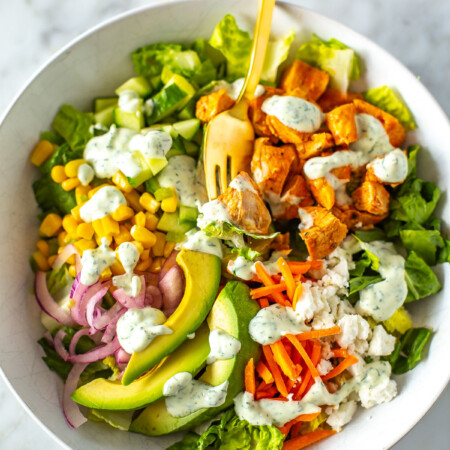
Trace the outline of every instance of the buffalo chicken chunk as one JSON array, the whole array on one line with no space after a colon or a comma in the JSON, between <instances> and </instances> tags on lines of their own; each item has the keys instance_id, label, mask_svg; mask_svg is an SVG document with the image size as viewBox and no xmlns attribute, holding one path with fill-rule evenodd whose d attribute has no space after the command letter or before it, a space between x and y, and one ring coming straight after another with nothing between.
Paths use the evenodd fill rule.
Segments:
<instances>
[{"instance_id":1,"label":"buffalo chicken chunk","mask_svg":"<svg viewBox=\"0 0 450 450\"><path fill-rule=\"evenodd\" d=\"M208 95L203 96L197 101L196 108L196 117L204 123L208 122L217 115L225 110L229 109L233 106L235 102L232 98L228 96L224 88Z\"/></svg>"}]
</instances>

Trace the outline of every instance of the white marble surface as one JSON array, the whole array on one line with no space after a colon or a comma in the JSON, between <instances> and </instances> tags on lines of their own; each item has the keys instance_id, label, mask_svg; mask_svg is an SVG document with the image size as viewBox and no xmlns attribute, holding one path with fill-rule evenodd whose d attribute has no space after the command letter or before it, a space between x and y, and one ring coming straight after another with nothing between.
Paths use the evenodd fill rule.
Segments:
<instances>
[{"instance_id":1,"label":"white marble surface","mask_svg":"<svg viewBox=\"0 0 450 450\"><path fill-rule=\"evenodd\" d=\"M448 82L450 63L448 52L450 45L450 3L446 0L326 0L304 0L299 3L335 19L366 35L397 57L421 79L449 115L450 111L450 86ZM82 32L101 21L119 13L152 2L148 0L1 0L0 5L0 40L1 44L0 73L0 115L26 81L53 53ZM60 448L26 413L1 379L0 382L0 449L37 449L55 450ZM450 391L448 387L432 409L416 427L393 448L397 450L432 448L438 450L450 449L450 428L447 423L450 412Z\"/></svg>"}]
</instances>

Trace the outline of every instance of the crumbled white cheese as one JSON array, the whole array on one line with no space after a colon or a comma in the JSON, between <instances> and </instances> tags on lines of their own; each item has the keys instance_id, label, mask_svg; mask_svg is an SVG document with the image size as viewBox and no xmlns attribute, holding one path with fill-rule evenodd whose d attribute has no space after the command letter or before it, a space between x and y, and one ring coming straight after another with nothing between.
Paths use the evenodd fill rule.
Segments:
<instances>
[{"instance_id":1,"label":"crumbled white cheese","mask_svg":"<svg viewBox=\"0 0 450 450\"><path fill-rule=\"evenodd\" d=\"M391 379L387 376L381 378L379 382L373 387L363 387L359 390L359 394L361 405L365 408L370 408L379 404L389 402L397 395L397 385L395 381Z\"/></svg>"},{"instance_id":2,"label":"crumbled white cheese","mask_svg":"<svg viewBox=\"0 0 450 450\"><path fill-rule=\"evenodd\" d=\"M357 404L356 401L349 401L339 405L338 407L333 408L332 407L333 411L327 419L326 423L332 427L334 431L340 432L343 426L350 422L357 408Z\"/></svg>"},{"instance_id":3,"label":"crumbled white cheese","mask_svg":"<svg viewBox=\"0 0 450 450\"><path fill-rule=\"evenodd\" d=\"M370 344L368 354L372 356L384 356L389 355L393 352L395 345L396 341L395 337L387 333L382 325L378 325L374 328Z\"/></svg>"},{"instance_id":4,"label":"crumbled white cheese","mask_svg":"<svg viewBox=\"0 0 450 450\"><path fill-rule=\"evenodd\" d=\"M367 320L356 314L346 314L338 321L338 325L341 329L341 333L338 335L336 340L341 347L363 354L367 352L369 346L368 341L371 334L371 330Z\"/></svg>"},{"instance_id":5,"label":"crumbled white cheese","mask_svg":"<svg viewBox=\"0 0 450 450\"><path fill-rule=\"evenodd\" d=\"M323 359L322 358L317 367L319 374L323 376L324 375L325 375L333 369L333 366L330 361Z\"/></svg>"}]
</instances>

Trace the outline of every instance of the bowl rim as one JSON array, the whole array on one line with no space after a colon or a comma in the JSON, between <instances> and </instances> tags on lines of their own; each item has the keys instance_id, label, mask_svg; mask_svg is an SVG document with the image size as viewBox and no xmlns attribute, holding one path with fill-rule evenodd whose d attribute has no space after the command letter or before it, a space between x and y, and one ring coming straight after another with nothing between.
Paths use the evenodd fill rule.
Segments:
<instances>
[{"instance_id":1,"label":"bowl rim","mask_svg":"<svg viewBox=\"0 0 450 450\"><path fill-rule=\"evenodd\" d=\"M26 92L29 87L43 71L68 50L76 45L85 38L114 23L141 12L162 7L171 4L180 4L189 3L193 0L156 0L149 4L138 6L103 20L76 36L45 60L32 74L21 87L0 116L0 129L11 110ZM374 48L385 58L390 59L403 69L408 77L413 78L415 83L419 84L428 101L433 105L434 111L446 119L450 129L450 120L444 110L420 79L413 74L403 63L377 43L368 37L353 29L353 28L323 14L301 5L297 0L277 0L277 4L294 7L302 11L306 11L310 14L352 33L357 34L363 43L368 43ZM407 427L403 428L391 438L387 448L391 448L412 430L422 418L426 415L450 382L450 372L436 390L433 396L429 398L418 416ZM63 448L70 450L69 446L43 423L33 412L22 397L18 394L0 365L0 376L19 403L44 432L51 437Z\"/></svg>"}]
</instances>

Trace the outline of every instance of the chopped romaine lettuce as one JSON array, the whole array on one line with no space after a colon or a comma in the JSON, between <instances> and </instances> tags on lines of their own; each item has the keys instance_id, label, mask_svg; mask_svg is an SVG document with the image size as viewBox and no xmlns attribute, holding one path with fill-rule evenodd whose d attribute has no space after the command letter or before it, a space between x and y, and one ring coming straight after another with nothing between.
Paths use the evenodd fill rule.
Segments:
<instances>
[{"instance_id":1,"label":"chopped romaine lettuce","mask_svg":"<svg viewBox=\"0 0 450 450\"><path fill-rule=\"evenodd\" d=\"M369 243L376 240L386 240L386 236L384 231L381 229L376 227L370 230L355 230L354 234L360 241Z\"/></svg>"},{"instance_id":2,"label":"chopped romaine lettuce","mask_svg":"<svg viewBox=\"0 0 450 450\"><path fill-rule=\"evenodd\" d=\"M388 320L383 321L383 325L390 334L398 333L403 334L413 326L411 318L409 314L402 305Z\"/></svg>"},{"instance_id":3,"label":"chopped romaine lettuce","mask_svg":"<svg viewBox=\"0 0 450 450\"><path fill-rule=\"evenodd\" d=\"M73 277L69 273L67 265L63 264L60 268L56 270L52 270L47 273L47 286L50 294L56 301L60 297L60 293L68 290L70 293L70 288L73 282Z\"/></svg>"},{"instance_id":4,"label":"chopped romaine lettuce","mask_svg":"<svg viewBox=\"0 0 450 450\"><path fill-rule=\"evenodd\" d=\"M249 33L242 30L237 26L235 18L231 15L226 15L216 27L209 41L210 45L221 52L227 61L227 78L233 80L245 76L249 66L252 44L252 39ZM285 61L288 55L290 46L294 38L294 34L291 29L286 35L274 41L269 42L261 78L263 82L272 83L276 82L277 70L280 64Z\"/></svg>"},{"instance_id":5,"label":"chopped romaine lettuce","mask_svg":"<svg viewBox=\"0 0 450 450\"><path fill-rule=\"evenodd\" d=\"M349 80L358 80L360 73L358 56L354 51L339 41L333 38L327 41L323 40L314 34L312 40L301 45L297 52L296 57L311 65L321 69L330 74L331 80L330 85L344 93L348 90Z\"/></svg>"},{"instance_id":6,"label":"chopped romaine lettuce","mask_svg":"<svg viewBox=\"0 0 450 450\"><path fill-rule=\"evenodd\" d=\"M415 251L428 265L432 265L436 264L436 257L437 249L444 247L444 241L439 231L435 230L416 230L408 229L400 231L400 237L405 248L409 251Z\"/></svg>"},{"instance_id":7,"label":"chopped romaine lettuce","mask_svg":"<svg viewBox=\"0 0 450 450\"><path fill-rule=\"evenodd\" d=\"M368 102L387 112L399 120L406 130L414 130L417 126L412 115L412 114L402 99L400 94L387 86L381 86L381 87L368 90L363 93L364 99Z\"/></svg>"},{"instance_id":8,"label":"chopped romaine lettuce","mask_svg":"<svg viewBox=\"0 0 450 450\"><path fill-rule=\"evenodd\" d=\"M257 257L261 256L261 253L252 249L248 247L244 247L246 248L234 248L232 249L232 253L237 253L237 255L242 257L249 261L254 261Z\"/></svg>"}]
</instances>

